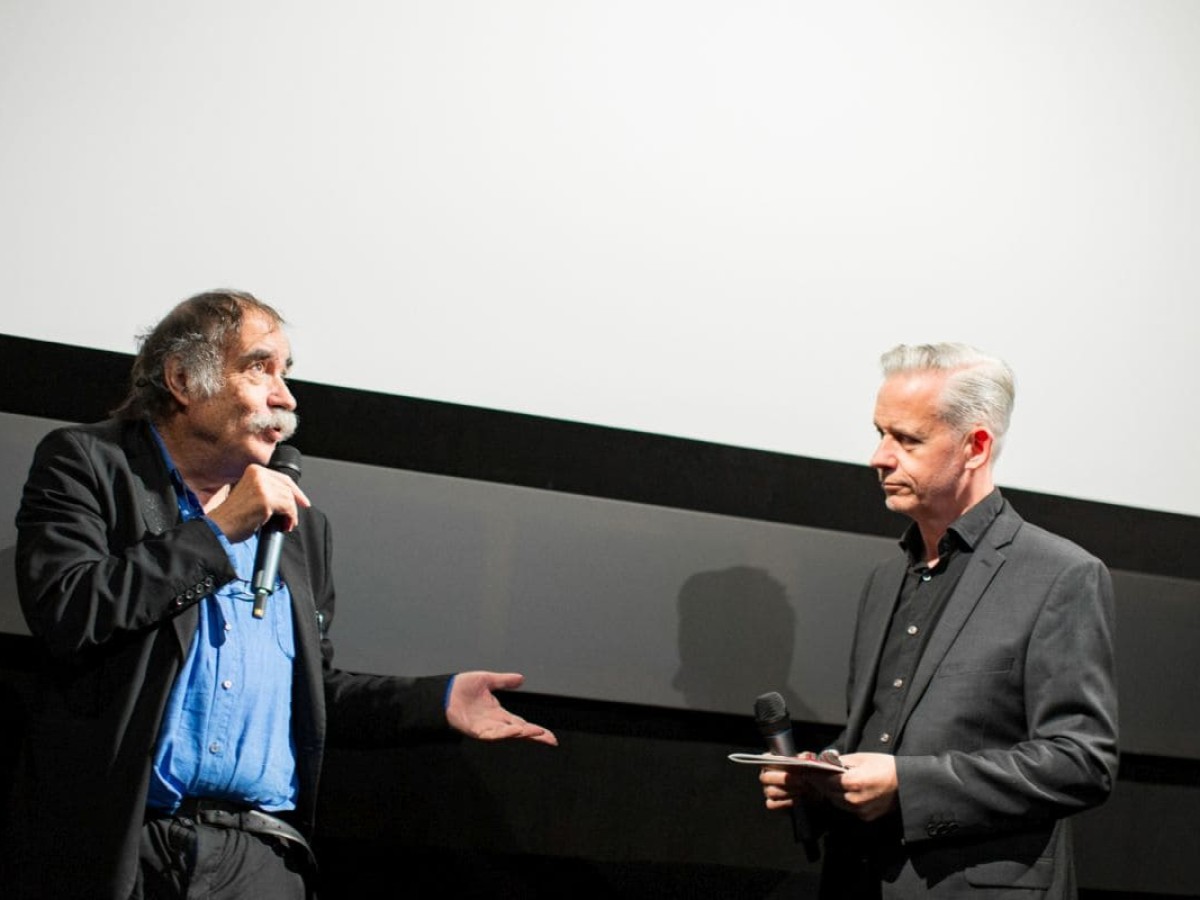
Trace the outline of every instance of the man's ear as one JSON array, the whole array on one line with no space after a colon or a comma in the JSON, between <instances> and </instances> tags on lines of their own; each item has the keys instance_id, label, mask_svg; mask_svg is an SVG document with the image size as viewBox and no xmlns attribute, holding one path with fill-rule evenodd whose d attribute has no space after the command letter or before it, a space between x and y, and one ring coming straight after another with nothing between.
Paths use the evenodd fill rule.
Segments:
<instances>
[{"instance_id":1,"label":"man's ear","mask_svg":"<svg viewBox=\"0 0 1200 900\"><path fill-rule=\"evenodd\" d=\"M176 357L171 357L164 361L164 372L163 376L164 384L181 407L186 407L190 403L188 379L187 374L180 360Z\"/></svg>"},{"instance_id":2,"label":"man's ear","mask_svg":"<svg viewBox=\"0 0 1200 900\"><path fill-rule=\"evenodd\" d=\"M994 449L994 437L988 428L981 426L975 426L966 435L967 468L979 468L991 460Z\"/></svg>"}]
</instances>

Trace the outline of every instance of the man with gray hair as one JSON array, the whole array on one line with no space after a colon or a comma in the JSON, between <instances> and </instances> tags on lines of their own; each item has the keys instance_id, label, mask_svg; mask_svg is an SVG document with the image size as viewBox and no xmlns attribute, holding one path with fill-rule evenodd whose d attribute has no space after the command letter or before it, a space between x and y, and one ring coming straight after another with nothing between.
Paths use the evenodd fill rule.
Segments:
<instances>
[{"instance_id":1,"label":"man with gray hair","mask_svg":"<svg viewBox=\"0 0 1200 900\"><path fill-rule=\"evenodd\" d=\"M1104 802L1114 783L1118 752L1111 579L1104 564L1077 546L1022 520L994 485L993 467L1008 426L1014 397L1013 372L1004 362L960 343L897 347L882 356L884 382L878 393L874 421L880 440L870 465L877 471L887 507L913 520L901 541L904 554L875 568L861 595L850 661L847 725L825 756L845 764L841 773L801 768L765 768L760 776L768 809L803 806L815 828L826 833L821 895L826 898L1013 897L1072 898L1076 893L1068 816Z\"/></svg>"},{"instance_id":2,"label":"man with gray hair","mask_svg":"<svg viewBox=\"0 0 1200 900\"><path fill-rule=\"evenodd\" d=\"M229 898L304 900L315 888L311 850L317 790L326 745L377 747L451 729L481 740L517 738L554 745L554 734L503 709L492 691L520 686L516 673L473 672L418 678L361 675L335 669L330 634L335 604L329 525L294 480L267 466L277 445L296 430L296 402L286 381L293 361L282 319L274 309L242 291L212 291L179 303L142 341L126 401L108 422L56 429L38 447L18 510L17 589L27 622L46 650L46 677L32 718L11 807L0 892L5 898ZM271 520L285 533L270 603L260 604L253 583L260 535Z\"/></svg>"}]
</instances>

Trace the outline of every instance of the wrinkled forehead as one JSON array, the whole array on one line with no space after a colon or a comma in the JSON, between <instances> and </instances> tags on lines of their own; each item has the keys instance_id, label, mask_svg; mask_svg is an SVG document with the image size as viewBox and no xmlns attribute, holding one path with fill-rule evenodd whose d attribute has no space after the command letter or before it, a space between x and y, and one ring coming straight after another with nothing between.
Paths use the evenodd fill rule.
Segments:
<instances>
[{"instance_id":1,"label":"wrinkled forehead","mask_svg":"<svg viewBox=\"0 0 1200 900\"><path fill-rule=\"evenodd\" d=\"M237 336L226 349L226 362L233 364L255 360L274 361L290 369L292 362L290 342L281 324L266 314L258 310L247 310L242 320Z\"/></svg>"}]
</instances>

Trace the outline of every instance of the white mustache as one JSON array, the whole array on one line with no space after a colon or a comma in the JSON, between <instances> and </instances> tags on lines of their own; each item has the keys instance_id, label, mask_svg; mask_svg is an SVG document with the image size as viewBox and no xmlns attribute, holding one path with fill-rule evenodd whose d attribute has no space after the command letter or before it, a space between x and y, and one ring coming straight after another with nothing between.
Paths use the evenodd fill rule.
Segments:
<instances>
[{"instance_id":1,"label":"white mustache","mask_svg":"<svg viewBox=\"0 0 1200 900\"><path fill-rule=\"evenodd\" d=\"M290 410L276 410L270 413L263 413L253 416L249 422L250 429L255 432L274 431L279 431L281 441L285 441L294 435L298 428L298 415Z\"/></svg>"}]
</instances>

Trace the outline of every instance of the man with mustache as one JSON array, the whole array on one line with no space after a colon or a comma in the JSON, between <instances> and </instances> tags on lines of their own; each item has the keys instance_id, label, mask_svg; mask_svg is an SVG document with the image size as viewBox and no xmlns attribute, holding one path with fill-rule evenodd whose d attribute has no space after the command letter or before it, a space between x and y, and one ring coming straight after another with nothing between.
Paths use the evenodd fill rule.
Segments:
<instances>
[{"instance_id":1,"label":"man with mustache","mask_svg":"<svg viewBox=\"0 0 1200 900\"><path fill-rule=\"evenodd\" d=\"M335 610L327 522L292 478L266 467L276 446L296 430L295 400L285 381L293 360L280 315L248 293L215 290L182 302L145 336L133 367L131 392L109 422L59 429L46 437L37 450L18 513L17 577L20 600L31 630L47 647L47 679L33 717L12 806L3 896L50 898L210 897L305 898L313 891L312 831L318 779L326 743L385 747L411 735L452 729L482 740L518 738L554 745L554 734L506 711L492 692L519 686L521 675L480 672L421 678L366 676L336 670L328 634ZM275 516L286 531L278 584L261 618L253 613L251 581L260 529Z\"/></svg>"},{"instance_id":2,"label":"man with mustache","mask_svg":"<svg viewBox=\"0 0 1200 900\"><path fill-rule=\"evenodd\" d=\"M913 520L902 539L903 555L876 568L862 592L850 661L847 725L833 746L847 770L765 768L760 775L768 809L802 805L816 830L826 830L822 898L1015 897L1067 898L1076 896L1068 816L1104 801L1112 788L1118 762L1112 585L1105 565L1079 547L1022 520L995 486L992 470L1008 425L1014 397L1013 375L1007 364L960 343L896 347L881 358L885 377L874 411L880 442L873 458L888 508Z\"/></svg>"}]
</instances>

